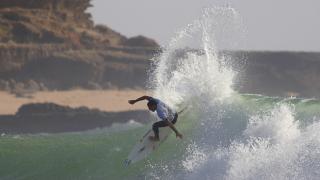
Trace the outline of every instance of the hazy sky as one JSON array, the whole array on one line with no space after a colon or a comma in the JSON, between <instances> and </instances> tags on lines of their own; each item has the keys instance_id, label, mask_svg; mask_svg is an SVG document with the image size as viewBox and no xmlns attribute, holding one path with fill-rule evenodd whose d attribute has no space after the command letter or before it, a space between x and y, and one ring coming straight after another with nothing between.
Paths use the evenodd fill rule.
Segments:
<instances>
[{"instance_id":1,"label":"hazy sky","mask_svg":"<svg viewBox=\"0 0 320 180\"><path fill-rule=\"evenodd\" d=\"M175 32L184 27L200 16L204 7L229 5L237 10L240 14L247 32L245 42L246 46L245 49L266 50L287 50L320 51L320 0L93 0L93 6L90 10L96 23L104 24L121 33L126 36L144 35L156 39L160 44L165 45L173 37Z\"/></svg>"}]
</instances>

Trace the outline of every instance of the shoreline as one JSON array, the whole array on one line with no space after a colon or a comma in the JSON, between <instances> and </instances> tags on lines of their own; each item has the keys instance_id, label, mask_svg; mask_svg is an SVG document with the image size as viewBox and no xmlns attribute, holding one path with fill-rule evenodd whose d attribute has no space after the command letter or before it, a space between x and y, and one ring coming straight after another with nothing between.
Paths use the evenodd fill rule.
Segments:
<instances>
[{"instance_id":1,"label":"shoreline","mask_svg":"<svg viewBox=\"0 0 320 180\"><path fill-rule=\"evenodd\" d=\"M97 109L102 111L111 112L120 112L140 110L146 110L146 104L142 102L137 103L133 106L126 102L130 99L134 99L141 96L148 94L146 90L135 90L131 89L119 90L89 90L75 89L77 90L59 91L40 91L30 95L32 97L18 97L5 91L0 91L0 115L14 115L17 111L22 105L32 103L47 103L49 102L64 106L69 106L73 108L84 106L93 109Z\"/></svg>"}]
</instances>

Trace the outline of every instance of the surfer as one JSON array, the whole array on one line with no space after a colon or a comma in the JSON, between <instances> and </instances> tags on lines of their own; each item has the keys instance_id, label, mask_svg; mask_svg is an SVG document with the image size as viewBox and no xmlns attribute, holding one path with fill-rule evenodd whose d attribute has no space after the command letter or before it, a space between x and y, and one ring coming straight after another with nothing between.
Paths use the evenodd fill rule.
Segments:
<instances>
[{"instance_id":1,"label":"surfer","mask_svg":"<svg viewBox=\"0 0 320 180\"><path fill-rule=\"evenodd\" d=\"M178 137L182 140L182 134L178 132L174 125L177 121L178 117L178 113L172 109L167 105L158 99L148 96L143 96L134 100L128 100L129 104L134 104L139 101L146 100L148 101L147 105L149 110L153 112L157 111L156 112L161 121L155 122L152 126L152 128L154 132L154 136L150 136L149 139L153 141L159 141L159 128L161 127L165 127L169 126L176 134L176 137Z\"/></svg>"}]
</instances>

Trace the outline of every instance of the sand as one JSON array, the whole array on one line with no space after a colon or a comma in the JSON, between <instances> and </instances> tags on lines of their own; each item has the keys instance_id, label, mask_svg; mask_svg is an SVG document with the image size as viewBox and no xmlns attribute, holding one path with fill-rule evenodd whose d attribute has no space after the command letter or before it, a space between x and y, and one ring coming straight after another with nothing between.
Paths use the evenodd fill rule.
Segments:
<instances>
[{"instance_id":1,"label":"sand","mask_svg":"<svg viewBox=\"0 0 320 180\"><path fill-rule=\"evenodd\" d=\"M9 114L15 114L19 107L24 104L29 103L35 103L52 102L61 105L66 105L71 107L75 107L84 106L91 108L96 108L105 111L113 112L117 112L133 110L139 110L146 109L146 102L139 102L134 105L127 104L129 99L136 99L136 98L146 94L146 91L142 90L72 90L68 91L50 91L38 92L32 95L32 98L17 98L16 96L4 91L0 91L0 115Z\"/></svg>"}]
</instances>

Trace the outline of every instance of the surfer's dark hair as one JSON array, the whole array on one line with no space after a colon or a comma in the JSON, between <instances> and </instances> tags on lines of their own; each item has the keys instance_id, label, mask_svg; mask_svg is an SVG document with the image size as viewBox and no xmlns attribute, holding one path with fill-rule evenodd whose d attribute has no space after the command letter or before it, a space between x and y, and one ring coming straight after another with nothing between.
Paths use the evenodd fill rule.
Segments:
<instances>
[{"instance_id":1,"label":"surfer's dark hair","mask_svg":"<svg viewBox=\"0 0 320 180\"><path fill-rule=\"evenodd\" d=\"M149 100L149 102L147 104L148 106L157 105L157 102L154 100L153 99Z\"/></svg>"}]
</instances>

